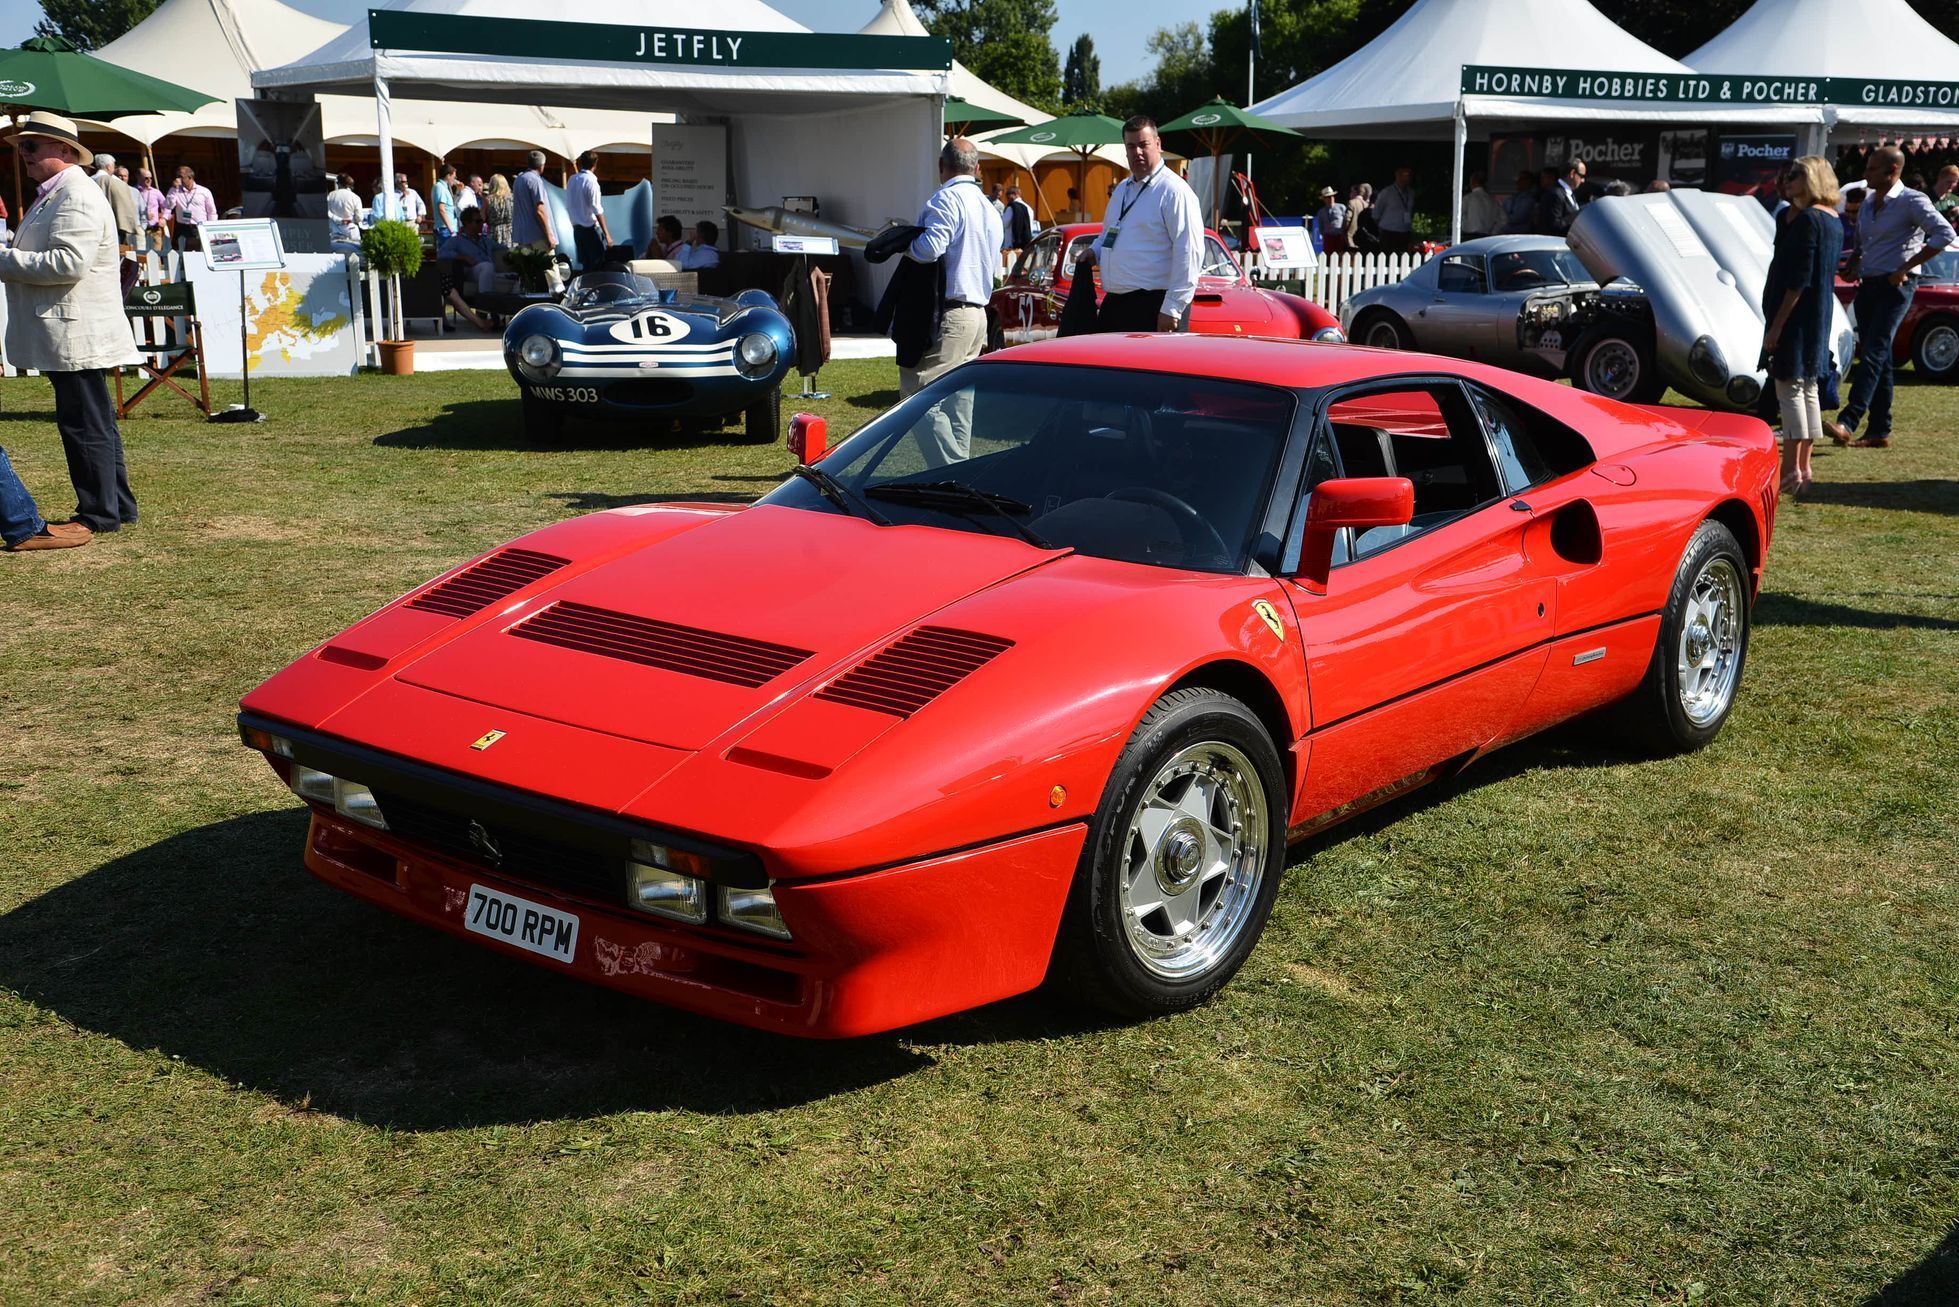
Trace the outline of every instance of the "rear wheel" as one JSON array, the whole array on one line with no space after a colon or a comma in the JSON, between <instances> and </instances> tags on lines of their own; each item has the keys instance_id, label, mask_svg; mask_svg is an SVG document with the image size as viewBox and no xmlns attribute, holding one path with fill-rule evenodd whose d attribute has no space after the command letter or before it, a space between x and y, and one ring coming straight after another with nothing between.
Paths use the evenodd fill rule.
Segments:
<instances>
[{"instance_id":1,"label":"rear wheel","mask_svg":"<svg viewBox=\"0 0 1959 1307\"><path fill-rule=\"evenodd\" d=\"M745 410L743 437L746 443L773 443L780 433L780 411L781 401L779 388L771 387L767 394Z\"/></svg>"},{"instance_id":2,"label":"rear wheel","mask_svg":"<svg viewBox=\"0 0 1959 1307\"><path fill-rule=\"evenodd\" d=\"M565 415L561 407L548 401L536 399L526 393L522 397L524 427L527 440L533 445L543 446L557 443L562 435Z\"/></svg>"},{"instance_id":3,"label":"rear wheel","mask_svg":"<svg viewBox=\"0 0 1959 1307\"><path fill-rule=\"evenodd\" d=\"M1950 382L1959 371L1959 318L1942 316L1923 322L1916 335L1913 347L1913 361L1916 371L1928 381Z\"/></svg>"},{"instance_id":4,"label":"rear wheel","mask_svg":"<svg viewBox=\"0 0 1959 1307\"><path fill-rule=\"evenodd\" d=\"M1211 689L1195 688L1166 694L1144 716L1114 769L1091 826L1055 955L1054 978L1065 990L1084 1001L1131 1018L1190 1009L1220 990L1248 956L1269 915L1286 853L1281 758L1261 722L1243 703Z\"/></svg>"},{"instance_id":5,"label":"rear wheel","mask_svg":"<svg viewBox=\"0 0 1959 1307\"><path fill-rule=\"evenodd\" d=\"M1732 533L1721 523L1711 520L1701 523L1682 557L1669 595L1653 657L1641 686L1614 708L1621 731L1633 744L1655 753L1679 753L1697 750L1716 738L1732 709L1744 667L1750 631L1749 573L1746 558Z\"/></svg>"},{"instance_id":6,"label":"rear wheel","mask_svg":"<svg viewBox=\"0 0 1959 1307\"><path fill-rule=\"evenodd\" d=\"M1585 338L1574 352L1573 381L1578 388L1626 403L1655 403L1666 391L1666 382L1658 371L1650 344L1622 332L1599 332Z\"/></svg>"},{"instance_id":7,"label":"rear wheel","mask_svg":"<svg viewBox=\"0 0 1959 1307\"><path fill-rule=\"evenodd\" d=\"M1409 351L1415 348L1413 337L1406 326L1393 313L1383 310L1376 310L1363 316L1356 328L1354 343L1369 347Z\"/></svg>"}]
</instances>

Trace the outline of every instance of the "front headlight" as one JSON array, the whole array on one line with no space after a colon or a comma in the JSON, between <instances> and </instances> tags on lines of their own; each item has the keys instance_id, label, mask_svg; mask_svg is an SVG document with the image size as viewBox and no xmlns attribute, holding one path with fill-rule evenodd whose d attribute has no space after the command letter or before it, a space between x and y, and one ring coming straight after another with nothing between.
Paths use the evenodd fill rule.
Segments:
<instances>
[{"instance_id":1,"label":"front headlight","mask_svg":"<svg viewBox=\"0 0 1959 1307\"><path fill-rule=\"evenodd\" d=\"M1725 392L1729 400L1738 407L1745 408L1752 407L1761 396L1761 385L1751 376L1739 376L1730 380Z\"/></svg>"},{"instance_id":2,"label":"front headlight","mask_svg":"<svg viewBox=\"0 0 1959 1307\"><path fill-rule=\"evenodd\" d=\"M295 762L288 780L289 787L301 798L332 807L336 812L352 821L380 830L388 830L389 826L373 793L368 787Z\"/></svg>"},{"instance_id":3,"label":"front headlight","mask_svg":"<svg viewBox=\"0 0 1959 1307\"><path fill-rule=\"evenodd\" d=\"M791 934L779 911L771 889L746 889L722 887L718 890L720 918L729 925L785 940L791 939Z\"/></svg>"},{"instance_id":4,"label":"front headlight","mask_svg":"<svg viewBox=\"0 0 1959 1307\"><path fill-rule=\"evenodd\" d=\"M1312 339L1316 342L1327 343L1344 343L1346 338L1339 326L1329 326L1323 328L1313 335Z\"/></svg>"},{"instance_id":5,"label":"front headlight","mask_svg":"<svg viewBox=\"0 0 1959 1307\"><path fill-rule=\"evenodd\" d=\"M745 335L740 339L735 352L736 369L744 376L753 377L764 375L774 367L778 356L777 346L772 338L765 334L757 332Z\"/></svg>"},{"instance_id":6,"label":"front headlight","mask_svg":"<svg viewBox=\"0 0 1959 1307\"><path fill-rule=\"evenodd\" d=\"M694 924L705 922L708 905L708 888L705 882L695 877L665 868L635 861L628 864L631 877L630 903L643 911Z\"/></svg>"},{"instance_id":7,"label":"front headlight","mask_svg":"<svg viewBox=\"0 0 1959 1307\"><path fill-rule=\"evenodd\" d=\"M1696 340L1691 348L1688 361L1690 370L1698 380L1711 387L1724 387L1730 378L1729 367L1720 349L1710 336L1703 335Z\"/></svg>"},{"instance_id":8,"label":"front headlight","mask_svg":"<svg viewBox=\"0 0 1959 1307\"><path fill-rule=\"evenodd\" d=\"M520 361L528 367L542 371L550 368L557 358L557 346L551 338L541 335L532 335L523 341L518 350Z\"/></svg>"}]
</instances>

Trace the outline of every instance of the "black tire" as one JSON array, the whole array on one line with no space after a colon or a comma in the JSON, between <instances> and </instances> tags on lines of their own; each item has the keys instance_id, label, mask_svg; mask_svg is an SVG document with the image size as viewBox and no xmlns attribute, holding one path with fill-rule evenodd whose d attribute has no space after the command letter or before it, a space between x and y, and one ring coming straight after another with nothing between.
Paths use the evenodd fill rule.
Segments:
<instances>
[{"instance_id":1,"label":"black tire","mask_svg":"<svg viewBox=\"0 0 1959 1307\"><path fill-rule=\"evenodd\" d=\"M1622 330L1605 330L1584 337L1572 352L1571 373L1574 385L1581 389L1626 403L1655 404L1666 392L1667 384L1657 367L1651 341Z\"/></svg>"},{"instance_id":2,"label":"black tire","mask_svg":"<svg viewBox=\"0 0 1959 1307\"><path fill-rule=\"evenodd\" d=\"M743 415L743 439L745 443L760 444L774 442L781 434L781 398L779 388L772 387L763 398L747 408Z\"/></svg>"},{"instance_id":3,"label":"black tire","mask_svg":"<svg viewBox=\"0 0 1959 1307\"><path fill-rule=\"evenodd\" d=\"M1670 589L1652 659L1638 689L1611 709L1610 720L1629 744L1642 751L1662 755L1692 752L1715 739L1731 712L1740 687L1751 629L1750 579L1747 558L1733 535L1725 525L1709 519L1700 524L1685 550ZM1697 648L1689 625L1707 612L1699 597L1711 577L1718 581L1722 574L1733 584L1724 609L1732 621L1732 661L1719 694L1705 699L1692 691L1704 674L1698 667L1683 674L1681 662ZM1726 641L1724 622L1716 621L1708 631L1715 647Z\"/></svg>"},{"instance_id":4,"label":"black tire","mask_svg":"<svg viewBox=\"0 0 1959 1307\"><path fill-rule=\"evenodd\" d=\"M522 399L523 417L526 439L533 446L549 446L558 443L561 437L565 420L564 410L558 405L523 394Z\"/></svg>"},{"instance_id":5,"label":"black tire","mask_svg":"<svg viewBox=\"0 0 1959 1307\"><path fill-rule=\"evenodd\" d=\"M1050 976L1057 989L1084 1003L1135 1019L1189 1009L1211 997L1230 979L1251 952L1270 912L1285 860L1286 807L1281 758L1265 727L1243 703L1216 690L1194 688L1168 693L1148 710L1117 761L1092 822L1070 894ZM1172 795L1193 803L1212 777L1230 778L1203 807L1208 817L1240 815L1230 832L1257 830L1257 842L1207 838L1195 820L1179 820L1163 830L1153 849L1146 849L1135 825L1146 801L1159 816ZM1133 886L1163 900L1153 912L1130 913ZM1180 946L1173 911L1189 911L1195 919ZM1163 876L1185 877L1181 890L1166 889ZM1193 769L1178 787L1177 765ZM1198 846L1186 862L1181 856L1193 841ZM1255 794L1263 815L1251 809Z\"/></svg>"},{"instance_id":6,"label":"black tire","mask_svg":"<svg viewBox=\"0 0 1959 1307\"><path fill-rule=\"evenodd\" d=\"M1403 321L1392 312L1384 309L1373 309L1362 312L1355 325L1355 335L1349 343L1370 347L1412 351L1416 348L1413 336Z\"/></svg>"},{"instance_id":7,"label":"black tire","mask_svg":"<svg viewBox=\"0 0 1959 1307\"><path fill-rule=\"evenodd\" d=\"M1912 360L1915 370L1923 380L1941 383L1952 382L1959 373L1959 317L1941 315L1920 323L1913 344Z\"/></svg>"}]
</instances>

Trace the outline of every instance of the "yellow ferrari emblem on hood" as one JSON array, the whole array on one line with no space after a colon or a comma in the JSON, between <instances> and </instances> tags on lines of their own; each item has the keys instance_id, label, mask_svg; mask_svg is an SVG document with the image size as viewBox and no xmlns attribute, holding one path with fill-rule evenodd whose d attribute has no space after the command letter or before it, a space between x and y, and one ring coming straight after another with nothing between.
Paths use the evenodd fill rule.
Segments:
<instances>
[{"instance_id":1,"label":"yellow ferrari emblem on hood","mask_svg":"<svg viewBox=\"0 0 1959 1307\"><path fill-rule=\"evenodd\" d=\"M1277 611L1271 603L1263 599L1253 601L1253 609L1281 642L1285 641L1285 629Z\"/></svg>"},{"instance_id":2,"label":"yellow ferrari emblem on hood","mask_svg":"<svg viewBox=\"0 0 1959 1307\"><path fill-rule=\"evenodd\" d=\"M504 731L494 729L487 732L472 743L471 748L477 751L486 750L506 736Z\"/></svg>"}]
</instances>

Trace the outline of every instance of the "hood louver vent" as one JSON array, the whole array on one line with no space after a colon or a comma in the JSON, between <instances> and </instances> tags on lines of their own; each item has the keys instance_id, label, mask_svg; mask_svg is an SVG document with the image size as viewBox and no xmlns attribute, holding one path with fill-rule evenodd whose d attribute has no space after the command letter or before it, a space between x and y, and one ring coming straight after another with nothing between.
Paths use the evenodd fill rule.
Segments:
<instances>
[{"instance_id":1,"label":"hood louver vent","mask_svg":"<svg viewBox=\"0 0 1959 1307\"><path fill-rule=\"evenodd\" d=\"M566 565L568 559L533 551L512 548L499 551L410 601L408 607L460 618L474 614Z\"/></svg>"},{"instance_id":2,"label":"hood louver vent","mask_svg":"<svg viewBox=\"0 0 1959 1307\"><path fill-rule=\"evenodd\" d=\"M903 717L910 716L1012 645L1013 641L979 633L943 627L920 627L819 691L815 697Z\"/></svg>"},{"instance_id":3,"label":"hood louver vent","mask_svg":"<svg viewBox=\"0 0 1959 1307\"><path fill-rule=\"evenodd\" d=\"M548 644L750 688L759 687L812 656L812 651L639 617L573 602L557 602L511 629L510 634Z\"/></svg>"}]
</instances>

